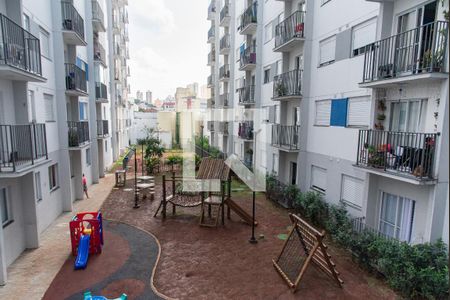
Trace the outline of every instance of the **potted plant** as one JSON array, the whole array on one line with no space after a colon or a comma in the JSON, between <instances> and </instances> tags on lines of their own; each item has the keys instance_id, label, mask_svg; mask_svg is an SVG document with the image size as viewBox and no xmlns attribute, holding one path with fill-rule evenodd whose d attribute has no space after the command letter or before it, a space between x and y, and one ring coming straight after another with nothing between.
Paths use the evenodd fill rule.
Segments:
<instances>
[{"instance_id":1,"label":"potted plant","mask_svg":"<svg viewBox=\"0 0 450 300\"><path fill-rule=\"evenodd\" d=\"M285 85L281 82L278 82L276 86L276 92L278 97L281 97L286 95L286 89Z\"/></svg>"},{"instance_id":2,"label":"potted plant","mask_svg":"<svg viewBox=\"0 0 450 300\"><path fill-rule=\"evenodd\" d=\"M384 111L386 110L386 106L384 101L380 100L378 103L378 108L380 111Z\"/></svg>"},{"instance_id":3,"label":"potted plant","mask_svg":"<svg viewBox=\"0 0 450 300\"><path fill-rule=\"evenodd\" d=\"M384 121L386 117L384 114L385 113L380 113L382 114L378 114L377 119L377 120L382 121Z\"/></svg>"}]
</instances>

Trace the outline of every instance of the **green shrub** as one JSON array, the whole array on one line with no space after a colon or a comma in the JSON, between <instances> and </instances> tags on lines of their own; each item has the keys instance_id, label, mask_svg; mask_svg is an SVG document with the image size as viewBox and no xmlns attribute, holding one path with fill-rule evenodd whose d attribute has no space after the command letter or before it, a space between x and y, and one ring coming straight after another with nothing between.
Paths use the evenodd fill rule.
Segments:
<instances>
[{"instance_id":1,"label":"green shrub","mask_svg":"<svg viewBox=\"0 0 450 300\"><path fill-rule=\"evenodd\" d=\"M295 207L301 215L311 222L314 225L319 227L323 229L325 228L328 212L328 204L322 200L322 197L318 192L309 191L305 193L299 193L295 201Z\"/></svg>"}]
</instances>

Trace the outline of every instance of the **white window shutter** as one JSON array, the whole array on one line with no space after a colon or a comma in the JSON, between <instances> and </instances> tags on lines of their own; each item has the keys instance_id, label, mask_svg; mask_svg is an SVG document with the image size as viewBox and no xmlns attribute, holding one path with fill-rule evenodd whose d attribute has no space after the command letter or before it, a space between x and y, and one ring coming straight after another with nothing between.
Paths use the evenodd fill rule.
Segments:
<instances>
[{"instance_id":1,"label":"white window shutter","mask_svg":"<svg viewBox=\"0 0 450 300\"><path fill-rule=\"evenodd\" d=\"M275 115L276 111L275 110L276 106L270 106L269 109L269 123L275 123L276 118Z\"/></svg>"},{"instance_id":2,"label":"white window shutter","mask_svg":"<svg viewBox=\"0 0 450 300\"><path fill-rule=\"evenodd\" d=\"M346 175L343 175L341 185L341 200L357 207L358 208L362 208L363 203L364 181L360 179Z\"/></svg>"},{"instance_id":3,"label":"white window shutter","mask_svg":"<svg viewBox=\"0 0 450 300\"><path fill-rule=\"evenodd\" d=\"M319 167L313 165L311 169L311 188L324 192L326 191L327 179L326 181L327 170L323 168Z\"/></svg>"},{"instance_id":4,"label":"white window shutter","mask_svg":"<svg viewBox=\"0 0 450 300\"><path fill-rule=\"evenodd\" d=\"M320 47L319 60L319 64L330 62L335 60L336 36L333 36L329 38L320 42L319 49Z\"/></svg>"},{"instance_id":5,"label":"white window shutter","mask_svg":"<svg viewBox=\"0 0 450 300\"><path fill-rule=\"evenodd\" d=\"M324 100L320 101L316 101L316 110L315 121L315 125L325 126L329 126L330 125L331 105L331 100Z\"/></svg>"},{"instance_id":6,"label":"white window shutter","mask_svg":"<svg viewBox=\"0 0 450 300\"><path fill-rule=\"evenodd\" d=\"M353 36L352 34L353 44L352 49L358 49L374 42L376 38L376 19L372 19L370 20L365 22L353 28Z\"/></svg>"},{"instance_id":7,"label":"white window shutter","mask_svg":"<svg viewBox=\"0 0 450 300\"><path fill-rule=\"evenodd\" d=\"M45 112L45 120L48 121L55 121L54 114L54 109L53 96L44 94Z\"/></svg>"},{"instance_id":8,"label":"white window shutter","mask_svg":"<svg viewBox=\"0 0 450 300\"><path fill-rule=\"evenodd\" d=\"M348 106L348 118L347 122L348 126L369 126L371 107L371 99L369 95L368 97L364 97L350 98Z\"/></svg>"}]
</instances>

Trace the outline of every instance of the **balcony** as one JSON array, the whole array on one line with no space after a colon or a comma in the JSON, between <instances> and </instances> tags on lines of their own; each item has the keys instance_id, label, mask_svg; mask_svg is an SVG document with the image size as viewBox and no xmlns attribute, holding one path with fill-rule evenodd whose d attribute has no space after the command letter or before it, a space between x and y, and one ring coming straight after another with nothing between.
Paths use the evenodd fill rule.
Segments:
<instances>
[{"instance_id":1,"label":"balcony","mask_svg":"<svg viewBox=\"0 0 450 300\"><path fill-rule=\"evenodd\" d=\"M272 140L271 142L272 146L279 148L281 150L289 152L296 152L300 150L300 126L296 125L288 125L272 124Z\"/></svg>"},{"instance_id":2,"label":"balcony","mask_svg":"<svg viewBox=\"0 0 450 300\"><path fill-rule=\"evenodd\" d=\"M220 107L223 108L227 108L229 104L229 93L224 93L219 96L220 103Z\"/></svg>"},{"instance_id":3,"label":"balcony","mask_svg":"<svg viewBox=\"0 0 450 300\"><path fill-rule=\"evenodd\" d=\"M238 99L239 105L254 105L255 103L255 87L254 85L250 85L248 86L247 86L240 88L237 90L239 98Z\"/></svg>"},{"instance_id":4,"label":"balcony","mask_svg":"<svg viewBox=\"0 0 450 300\"><path fill-rule=\"evenodd\" d=\"M207 101L207 108L210 109L214 107L215 103L214 98L208 98Z\"/></svg>"},{"instance_id":5,"label":"balcony","mask_svg":"<svg viewBox=\"0 0 450 300\"><path fill-rule=\"evenodd\" d=\"M220 26L225 27L229 26L230 22L229 4L230 3L225 3L224 7L221 9L220 14Z\"/></svg>"},{"instance_id":6,"label":"balcony","mask_svg":"<svg viewBox=\"0 0 450 300\"><path fill-rule=\"evenodd\" d=\"M218 130L219 134L221 134L225 136L227 136L229 133L229 129L228 131L229 123L227 122L222 122L224 121L220 122L219 122L218 126Z\"/></svg>"},{"instance_id":7,"label":"balcony","mask_svg":"<svg viewBox=\"0 0 450 300\"><path fill-rule=\"evenodd\" d=\"M104 67L107 67L107 59L106 52L103 46L97 41L95 42L94 40L94 61L101 63Z\"/></svg>"},{"instance_id":8,"label":"balcony","mask_svg":"<svg viewBox=\"0 0 450 300\"><path fill-rule=\"evenodd\" d=\"M220 43L219 53L222 55L228 55L230 51L230 35L228 34L226 34L221 38Z\"/></svg>"},{"instance_id":9,"label":"balcony","mask_svg":"<svg viewBox=\"0 0 450 300\"><path fill-rule=\"evenodd\" d=\"M104 84L100 82L95 82L95 88L96 102L101 103L108 103L108 99L107 86Z\"/></svg>"},{"instance_id":10,"label":"balcony","mask_svg":"<svg viewBox=\"0 0 450 300\"><path fill-rule=\"evenodd\" d=\"M215 79L214 74L210 74L212 75L208 76L207 83L207 87L210 88L214 87L215 81Z\"/></svg>"},{"instance_id":11,"label":"balcony","mask_svg":"<svg viewBox=\"0 0 450 300\"><path fill-rule=\"evenodd\" d=\"M229 81L230 77L230 65L228 64L224 64L226 65L221 66L219 70L219 81L226 82L224 81Z\"/></svg>"},{"instance_id":12,"label":"balcony","mask_svg":"<svg viewBox=\"0 0 450 300\"><path fill-rule=\"evenodd\" d=\"M274 52L288 52L299 45L304 42L304 28L305 12L301 11L296 11L288 17L275 27L275 45Z\"/></svg>"},{"instance_id":13,"label":"balcony","mask_svg":"<svg viewBox=\"0 0 450 300\"><path fill-rule=\"evenodd\" d=\"M448 78L447 68L446 64L448 48L447 44L448 28L448 22L439 21L427 24L370 44L365 47L363 77L363 82L358 86L368 88L388 87L404 83L413 83L436 80L443 80Z\"/></svg>"},{"instance_id":14,"label":"balcony","mask_svg":"<svg viewBox=\"0 0 450 300\"><path fill-rule=\"evenodd\" d=\"M437 139L440 134L434 133L394 132L390 131L366 130L359 130L357 158L356 166L367 169L371 173L391 175L411 179L416 182L421 182L435 179L433 167L435 162Z\"/></svg>"},{"instance_id":15,"label":"balcony","mask_svg":"<svg viewBox=\"0 0 450 300\"><path fill-rule=\"evenodd\" d=\"M62 28L64 41L66 44L80 46L86 46L84 28L84 21L72 3L63 1L61 2L62 12L62 23L63 21Z\"/></svg>"},{"instance_id":16,"label":"balcony","mask_svg":"<svg viewBox=\"0 0 450 300\"><path fill-rule=\"evenodd\" d=\"M255 69L256 65L256 50L254 46L250 46L246 48L240 53L240 66L239 70L242 71L249 71Z\"/></svg>"},{"instance_id":17,"label":"balcony","mask_svg":"<svg viewBox=\"0 0 450 300\"><path fill-rule=\"evenodd\" d=\"M89 123L86 121L68 121L68 137L69 147L72 148L77 148L82 147L88 144L90 140L89 135Z\"/></svg>"},{"instance_id":18,"label":"balcony","mask_svg":"<svg viewBox=\"0 0 450 300\"><path fill-rule=\"evenodd\" d=\"M1 29L0 68L0 78L4 79L22 81L43 82L47 81L42 76L42 72L40 46L40 42L37 38L17 24L5 16L0 14Z\"/></svg>"},{"instance_id":19,"label":"balcony","mask_svg":"<svg viewBox=\"0 0 450 300\"><path fill-rule=\"evenodd\" d=\"M301 83L302 79L302 70L294 70L275 76L273 82L273 100L279 100L277 101L286 100L292 100L299 99L302 95Z\"/></svg>"},{"instance_id":20,"label":"balcony","mask_svg":"<svg viewBox=\"0 0 450 300\"><path fill-rule=\"evenodd\" d=\"M214 20L215 12L216 12L216 8L214 0L211 0L211 3L209 4L208 11L207 20L212 20L210 21Z\"/></svg>"},{"instance_id":21,"label":"balcony","mask_svg":"<svg viewBox=\"0 0 450 300\"><path fill-rule=\"evenodd\" d=\"M74 64L65 63L66 85L66 94L74 96L88 96L87 89L86 72Z\"/></svg>"},{"instance_id":22,"label":"balcony","mask_svg":"<svg viewBox=\"0 0 450 300\"><path fill-rule=\"evenodd\" d=\"M46 129L45 124L28 124L24 125L0 125L0 173L16 172L20 172L28 169L32 166L42 162L48 159L46 139Z\"/></svg>"},{"instance_id":23,"label":"balcony","mask_svg":"<svg viewBox=\"0 0 450 300\"><path fill-rule=\"evenodd\" d=\"M104 19L104 15L103 10L102 10L100 5L97 0L92 0L92 22L93 28L95 32L104 32L106 31Z\"/></svg>"},{"instance_id":24,"label":"balcony","mask_svg":"<svg viewBox=\"0 0 450 300\"><path fill-rule=\"evenodd\" d=\"M212 66L214 65L216 60L215 59L215 51L214 49L209 53L208 54L208 60L207 64L208 66Z\"/></svg>"},{"instance_id":25,"label":"balcony","mask_svg":"<svg viewBox=\"0 0 450 300\"><path fill-rule=\"evenodd\" d=\"M212 121L208 121L207 124L207 130L211 132L214 132L215 130L215 125L214 123L216 122Z\"/></svg>"},{"instance_id":26,"label":"balcony","mask_svg":"<svg viewBox=\"0 0 450 300\"><path fill-rule=\"evenodd\" d=\"M108 120L97 120L97 137L100 139L105 138L109 136L109 133Z\"/></svg>"},{"instance_id":27,"label":"balcony","mask_svg":"<svg viewBox=\"0 0 450 300\"><path fill-rule=\"evenodd\" d=\"M239 123L238 132L238 137L245 140L253 140L253 121L244 121L246 122L241 122Z\"/></svg>"},{"instance_id":28,"label":"balcony","mask_svg":"<svg viewBox=\"0 0 450 300\"><path fill-rule=\"evenodd\" d=\"M256 33L257 23L257 3L256 0L253 4L248 7L240 17L239 20L239 25L238 29L240 34L243 35L251 35Z\"/></svg>"},{"instance_id":29,"label":"balcony","mask_svg":"<svg viewBox=\"0 0 450 300\"><path fill-rule=\"evenodd\" d=\"M207 42L210 43L214 43L215 33L215 26L211 26L211 27L208 32L208 38Z\"/></svg>"}]
</instances>

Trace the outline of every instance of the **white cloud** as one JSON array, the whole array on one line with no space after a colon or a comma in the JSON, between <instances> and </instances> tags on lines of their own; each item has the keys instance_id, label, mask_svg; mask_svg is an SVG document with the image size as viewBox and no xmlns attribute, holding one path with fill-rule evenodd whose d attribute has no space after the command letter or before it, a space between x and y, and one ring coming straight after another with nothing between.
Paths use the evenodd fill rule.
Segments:
<instances>
[{"instance_id":1,"label":"white cloud","mask_svg":"<svg viewBox=\"0 0 450 300\"><path fill-rule=\"evenodd\" d=\"M132 0L129 6L129 13L133 17L132 21L133 25L140 29L144 29L148 31L152 31L158 34L170 34L175 28L175 20L174 16L172 12L166 5L165 0Z\"/></svg>"}]
</instances>

